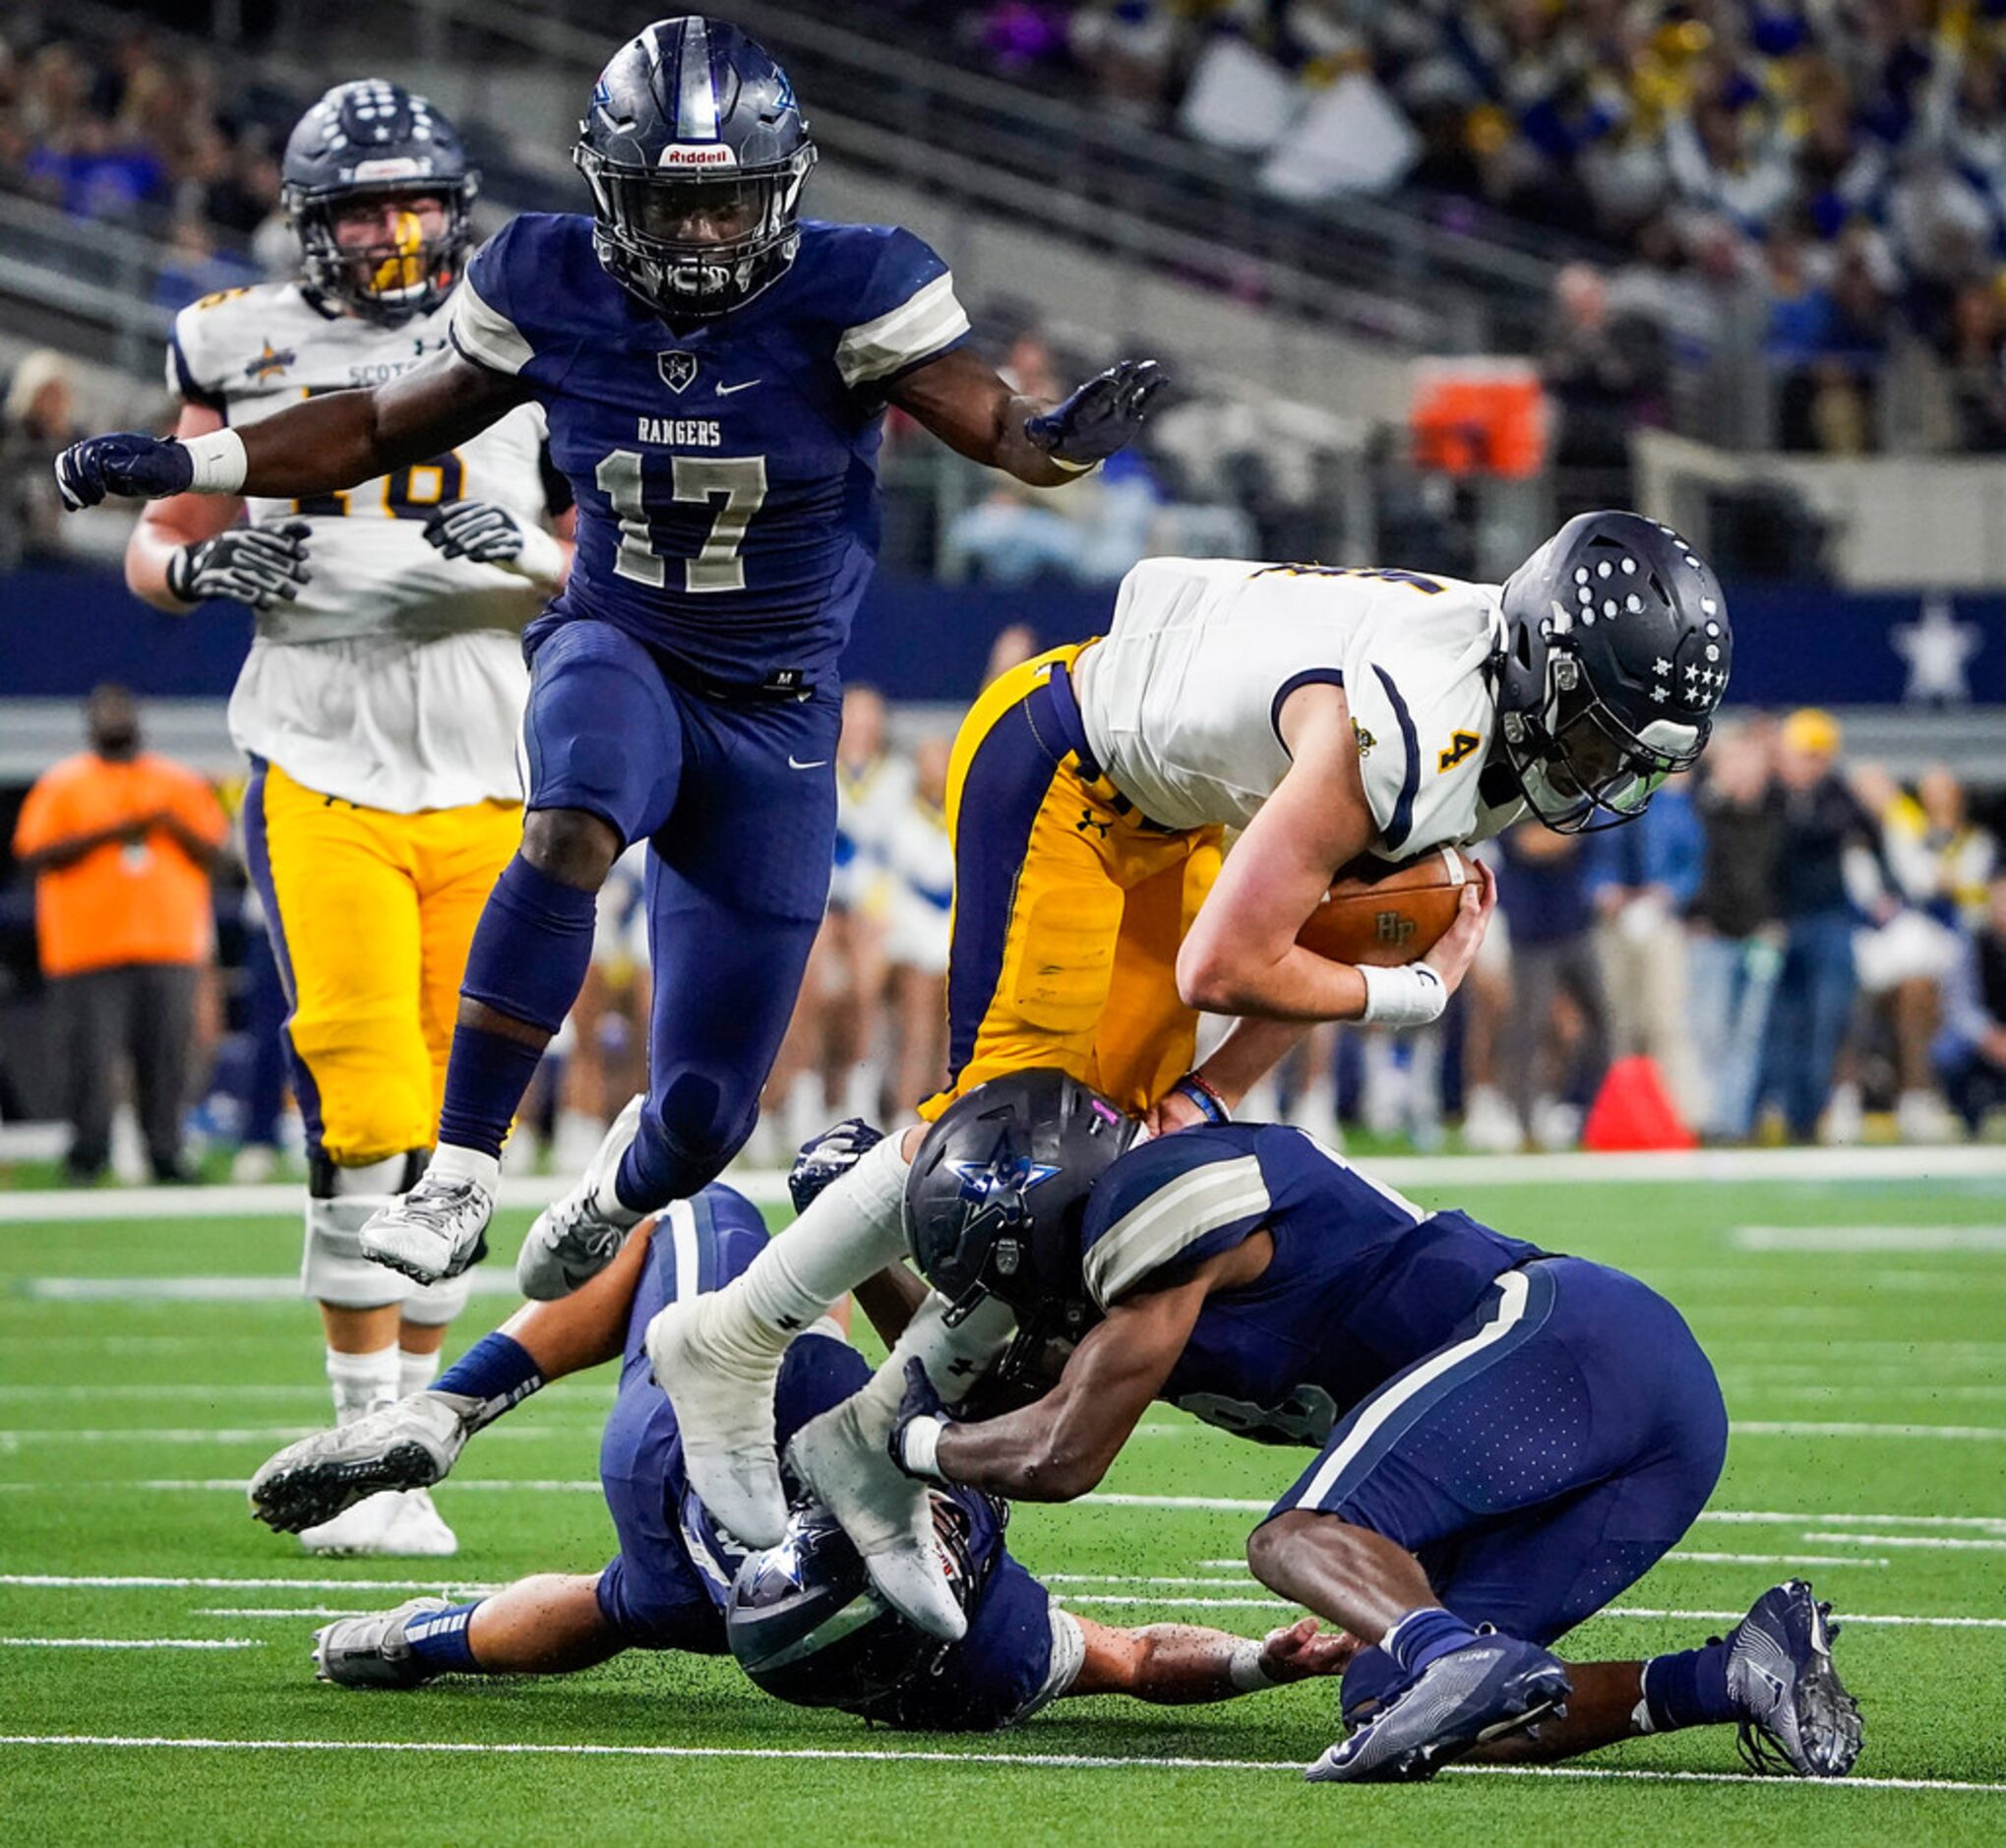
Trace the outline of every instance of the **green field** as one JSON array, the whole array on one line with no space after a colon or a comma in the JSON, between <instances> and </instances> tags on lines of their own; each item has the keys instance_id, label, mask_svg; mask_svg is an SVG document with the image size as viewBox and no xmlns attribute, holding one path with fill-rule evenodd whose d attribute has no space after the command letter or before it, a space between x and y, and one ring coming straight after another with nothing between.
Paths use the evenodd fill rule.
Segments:
<instances>
[{"instance_id":1,"label":"green field","mask_svg":"<svg viewBox=\"0 0 2006 1848\"><path fill-rule=\"evenodd\" d=\"M719 1663L638 1655L568 1682L448 1682L414 1694L357 1694L316 1685L306 1651L318 1621L436 1589L603 1564L611 1531L590 1480L611 1370L554 1387L478 1442L438 1501L463 1542L445 1576L414 1563L312 1561L248 1519L240 1483L265 1455L328 1412L309 1312L259 1284L150 1289L148 1279L282 1279L296 1258L296 1220L274 1217L0 1221L0 1811L16 1840L479 1842L651 1838L735 1845L947 1839L956 1843L1295 1841L2006 1841L2006 1172L1997 1178L1506 1185L1462 1191L1462 1201L1506 1230L1631 1267L1680 1303L1721 1369L1736 1430L1715 1507L1674 1555L1562 1652L1632 1656L1699 1640L1797 1564L1851 1622L1838 1652L1867 1716L1857 1779L1824 1787L1746 1779L1724 1731L1635 1743L1559 1775L1455 1772L1427 1787L1353 1791L1306 1787L1295 1773L1333 1737L1333 1690L1311 1684L1227 1706L1165 1712L1101 1700L1062 1704L1013 1734L973 1740L890 1733L766 1701ZM1018 1512L1011 1544L1080 1611L1113 1623L1185 1617L1254 1634L1285 1616L1238 1565L1249 1511L1292 1480L1297 1460L1164 1414L1151 1420L1090 1504ZM510 1305L476 1296L466 1338Z\"/></svg>"}]
</instances>

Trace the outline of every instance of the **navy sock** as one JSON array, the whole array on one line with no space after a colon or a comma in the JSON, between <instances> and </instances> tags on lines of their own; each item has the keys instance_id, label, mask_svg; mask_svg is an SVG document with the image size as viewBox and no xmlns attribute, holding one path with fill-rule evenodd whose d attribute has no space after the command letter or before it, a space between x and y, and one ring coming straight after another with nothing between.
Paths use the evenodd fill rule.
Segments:
<instances>
[{"instance_id":1,"label":"navy sock","mask_svg":"<svg viewBox=\"0 0 2006 1848\"><path fill-rule=\"evenodd\" d=\"M475 1150L499 1159L502 1144L542 1057L542 1050L514 1038L463 1025L456 1026L438 1134L441 1143Z\"/></svg>"},{"instance_id":2,"label":"navy sock","mask_svg":"<svg viewBox=\"0 0 2006 1848\"><path fill-rule=\"evenodd\" d=\"M1698 1648L1659 1656L1646 1661L1642 1681L1644 1702L1654 1733L1694 1726L1729 1722L1738 1717L1727 1685L1728 1651L1725 1642L1716 1640Z\"/></svg>"},{"instance_id":3,"label":"navy sock","mask_svg":"<svg viewBox=\"0 0 2006 1848\"><path fill-rule=\"evenodd\" d=\"M404 1635L413 1655L434 1674L482 1672L466 1638L470 1620L480 1600L442 1612L416 1616L406 1624Z\"/></svg>"},{"instance_id":4,"label":"navy sock","mask_svg":"<svg viewBox=\"0 0 2006 1848\"><path fill-rule=\"evenodd\" d=\"M1391 1655L1402 1671L1412 1676L1435 1659L1469 1644L1477 1638L1472 1627L1443 1608L1420 1607L1402 1617L1381 1639L1379 1646Z\"/></svg>"},{"instance_id":5,"label":"navy sock","mask_svg":"<svg viewBox=\"0 0 2006 1848\"><path fill-rule=\"evenodd\" d=\"M433 1383L430 1390L466 1396L479 1402L473 1429L480 1429L546 1384L534 1359L514 1339L501 1331L487 1334Z\"/></svg>"},{"instance_id":6,"label":"navy sock","mask_svg":"<svg viewBox=\"0 0 2006 1848\"><path fill-rule=\"evenodd\" d=\"M469 952L460 993L466 998L554 1035L581 989L591 955L597 895L549 878L517 854L503 870L482 912ZM456 1030L440 1129L441 1141L497 1155L542 1052L510 1037L460 1025Z\"/></svg>"}]
</instances>

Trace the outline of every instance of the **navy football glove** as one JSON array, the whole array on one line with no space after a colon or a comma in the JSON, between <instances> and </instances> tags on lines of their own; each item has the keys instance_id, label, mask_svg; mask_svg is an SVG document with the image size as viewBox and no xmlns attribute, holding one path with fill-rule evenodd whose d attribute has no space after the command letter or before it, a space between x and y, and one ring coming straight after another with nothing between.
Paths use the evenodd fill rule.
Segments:
<instances>
[{"instance_id":1,"label":"navy football glove","mask_svg":"<svg viewBox=\"0 0 2006 1848\"><path fill-rule=\"evenodd\" d=\"M905 1367L906 1384L886 1445L892 1460L903 1473L916 1479L944 1482L948 1480L939 1469L936 1457L940 1437L953 1423L922 1361L910 1358Z\"/></svg>"},{"instance_id":2,"label":"navy football glove","mask_svg":"<svg viewBox=\"0 0 2006 1848\"><path fill-rule=\"evenodd\" d=\"M312 529L304 520L288 520L280 523L232 528L207 540L179 548L169 559L165 576L169 591L183 602L197 603L215 598L230 599L262 612L278 600L292 601L312 575L307 564L306 544Z\"/></svg>"},{"instance_id":3,"label":"navy football glove","mask_svg":"<svg viewBox=\"0 0 2006 1848\"><path fill-rule=\"evenodd\" d=\"M427 520L422 536L448 558L505 565L520 556L524 541L522 528L512 515L497 505L476 500L459 500L440 506Z\"/></svg>"},{"instance_id":4,"label":"navy football glove","mask_svg":"<svg viewBox=\"0 0 2006 1848\"><path fill-rule=\"evenodd\" d=\"M87 439L66 449L54 462L57 485L67 511L76 511L98 504L108 496L156 499L188 491L193 481L193 462L187 449L177 441L158 439L141 433L121 432Z\"/></svg>"},{"instance_id":5,"label":"navy football glove","mask_svg":"<svg viewBox=\"0 0 2006 1848\"><path fill-rule=\"evenodd\" d=\"M853 1168L867 1151L883 1139L881 1134L859 1117L842 1121L802 1145L788 1177L788 1187L797 1214L803 1212L832 1183Z\"/></svg>"},{"instance_id":6,"label":"navy football glove","mask_svg":"<svg viewBox=\"0 0 2006 1848\"><path fill-rule=\"evenodd\" d=\"M1093 378L1049 411L1025 419L1024 432L1031 445L1076 470L1090 467L1126 446L1138 433L1153 401L1170 382L1163 368L1153 360L1124 360Z\"/></svg>"}]
</instances>

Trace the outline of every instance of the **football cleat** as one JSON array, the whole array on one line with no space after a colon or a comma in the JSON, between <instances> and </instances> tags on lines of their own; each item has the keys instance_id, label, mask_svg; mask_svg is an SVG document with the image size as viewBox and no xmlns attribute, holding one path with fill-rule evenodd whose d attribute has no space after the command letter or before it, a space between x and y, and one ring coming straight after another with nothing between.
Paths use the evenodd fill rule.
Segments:
<instances>
[{"instance_id":1,"label":"football cleat","mask_svg":"<svg viewBox=\"0 0 2006 1848\"><path fill-rule=\"evenodd\" d=\"M316 1557L368 1557L382 1555L396 1505L395 1495L381 1492L353 1504L328 1519L299 1529L299 1540L305 1552Z\"/></svg>"},{"instance_id":2,"label":"football cleat","mask_svg":"<svg viewBox=\"0 0 2006 1848\"><path fill-rule=\"evenodd\" d=\"M458 1275L487 1255L485 1232L496 1203L491 1193L473 1180L447 1177L428 1170L410 1190L374 1213L362 1226L358 1239L364 1258L427 1285Z\"/></svg>"},{"instance_id":3,"label":"football cleat","mask_svg":"<svg viewBox=\"0 0 2006 1848\"><path fill-rule=\"evenodd\" d=\"M344 1687L410 1689L435 1678L432 1670L413 1653L405 1634L411 1621L455 1609L449 1599L417 1596L387 1612L341 1619L316 1632L313 1653L317 1679Z\"/></svg>"},{"instance_id":4,"label":"football cleat","mask_svg":"<svg viewBox=\"0 0 2006 1848\"><path fill-rule=\"evenodd\" d=\"M929 1485L904 1474L888 1453L885 1429L870 1430L866 1424L867 1407L861 1395L849 1399L806 1424L788 1446L787 1462L806 1495L833 1514L858 1550L878 1591L900 1614L925 1632L951 1643L967 1634L967 1615L955 1591L936 1533Z\"/></svg>"},{"instance_id":5,"label":"football cleat","mask_svg":"<svg viewBox=\"0 0 2006 1848\"><path fill-rule=\"evenodd\" d=\"M269 1459L253 1477L249 1491L255 1517L277 1531L299 1531L330 1522L382 1491L424 1490L447 1477L471 1432L472 1399L426 1389L339 1427L297 1441ZM396 1551L377 1544L366 1551Z\"/></svg>"},{"instance_id":6,"label":"football cleat","mask_svg":"<svg viewBox=\"0 0 2006 1848\"><path fill-rule=\"evenodd\" d=\"M714 1519L752 1548L774 1546L785 1536L788 1514L774 1443L773 1404L781 1356L731 1352L711 1332L726 1300L722 1293L708 1293L664 1307L650 1322L643 1341L656 1379L675 1410L690 1484Z\"/></svg>"},{"instance_id":7,"label":"football cleat","mask_svg":"<svg viewBox=\"0 0 2006 1848\"><path fill-rule=\"evenodd\" d=\"M1831 1645L1841 1627L1830 1622L1831 1605L1816 1601L1809 1582L1794 1578L1766 1591L1727 1638L1729 1692L1737 1708L1739 1749L1749 1767L1761 1773L1835 1778L1850 1772L1861 1749L1863 1729L1857 1701L1839 1681Z\"/></svg>"},{"instance_id":8,"label":"football cleat","mask_svg":"<svg viewBox=\"0 0 2006 1848\"><path fill-rule=\"evenodd\" d=\"M457 1537L438 1510L427 1490L423 1487L399 1492L390 1520L386 1555L403 1558L449 1558L458 1553Z\"/></svg>"},{"instance_id":9,"label":"football cleat","mask_svg":"<svg viewBox=\"0 0 2006 1848\"><path fill-rule=\"evenodd\" d=\"M1417 1673L1393 1682L1377 1707L1348 1737L1329 1748L1306 1772L1307 1780L1368 1782L1422 1781L1481 1745L1532 1728L1547 1715L1560 1713L1573 1689L1564 1665L1544 1648L1486 1629L1479 1631L1477 1640L1433 1659Z\"/></svg>"},{"instance_id":10,"label":"football cleat","mask_svg":"<svg viewBox=\"0 0 2006 1848\"><path fill-rule=\"evenodd\" d=\"M638 1135L645 1098L638 1095L619 1111L574 1189L537 1215L519 1251L517 1265L517 1283L527 1299L548 1302L568 1296L605 1268L620 1252L633 1228L648 1214L619 1205L611 1183L622 1158Z\"/></svg>"}]
</instances>

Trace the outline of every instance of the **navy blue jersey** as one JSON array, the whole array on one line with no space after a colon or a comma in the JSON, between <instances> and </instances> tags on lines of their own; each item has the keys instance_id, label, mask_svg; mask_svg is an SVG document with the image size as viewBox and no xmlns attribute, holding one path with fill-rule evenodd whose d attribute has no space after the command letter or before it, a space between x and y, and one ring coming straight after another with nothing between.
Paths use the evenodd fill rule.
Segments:
<instances>
[{"instance_id":1,"label":"navy blue jersey","mask_svg":"<svg viewBox=\"0 0 2006 1848\"><path fill-rule=\"evenodd\" d=\"M601 1573L598 1598L610 1626L627 1646L723 1653L723 1611L745 1551L711 1516L688 1484L673 1408L652 1379L644 1342L647 1325L665 1304L724 1286L747 1267L767 1240L763 1220L750 1201L726 1186L715 1184L661 1215L631 1312L619 1394L602 1440L600 1480L621 1540L621 1553ZM1077 1627L1052 1607L1048 1591L1003 1547L1003 1516L984 1497L968 1494L971 1559L992 1564L968 1632L923 1681L885 1697L831 1702L881 1723L942 1731L989 1731L1024 1717L1071 1684L1082 1650ZM805 1423L852 1395L868 1382L871 1369L857 1349L813 1329L789 1344L775 1387L775 1437L781 1450Z\"/></svg>"},{"instance_id":2,"label":"navy blue jersey","mask_svg":"<svg viewBox=\"0 0 2006 1848\"><path fill-rule=\"evenodd\" d=\"M570 578L541 624L587 616L631 631L674 666L715 683L755 685L796 675L804 686L830 677L875 561L880 520L876 470L887 386L901 374L962 343L969 328L944 264L922 240L898 228L804 222L799 255L784 277L747 305L718 318L674 325L650 312L606 275L593 252L593 220L578 215L523 215L476 251L456 299L451 336L465 358L521 379L546 410L551 458L569 481L577 508L577 556Z\"/></svg>"},{"instance_id":3,"label":"navy blue jersey","mask_svg":"<svg viewBox=\"0 0 2006 1848\"><path fill-rule=\"evenodd\" d=\"M1500 1273L1542 1255L1538 1248L1484 1228L1459 1210L1429 1214L1302 1132L1279 1127L1231 1125L1187 1130L1146 1142L1118 1161L1091 1196L1082 1223L1085 1283L1103 1310L1264 1230L1273 1238L1274 1259L1254 1284L1209 1297L1160 1396L1220 1428L1262 1442L1321 1447L1340 1415L1448 1337Z\"/></svg>"}]
</instances>

